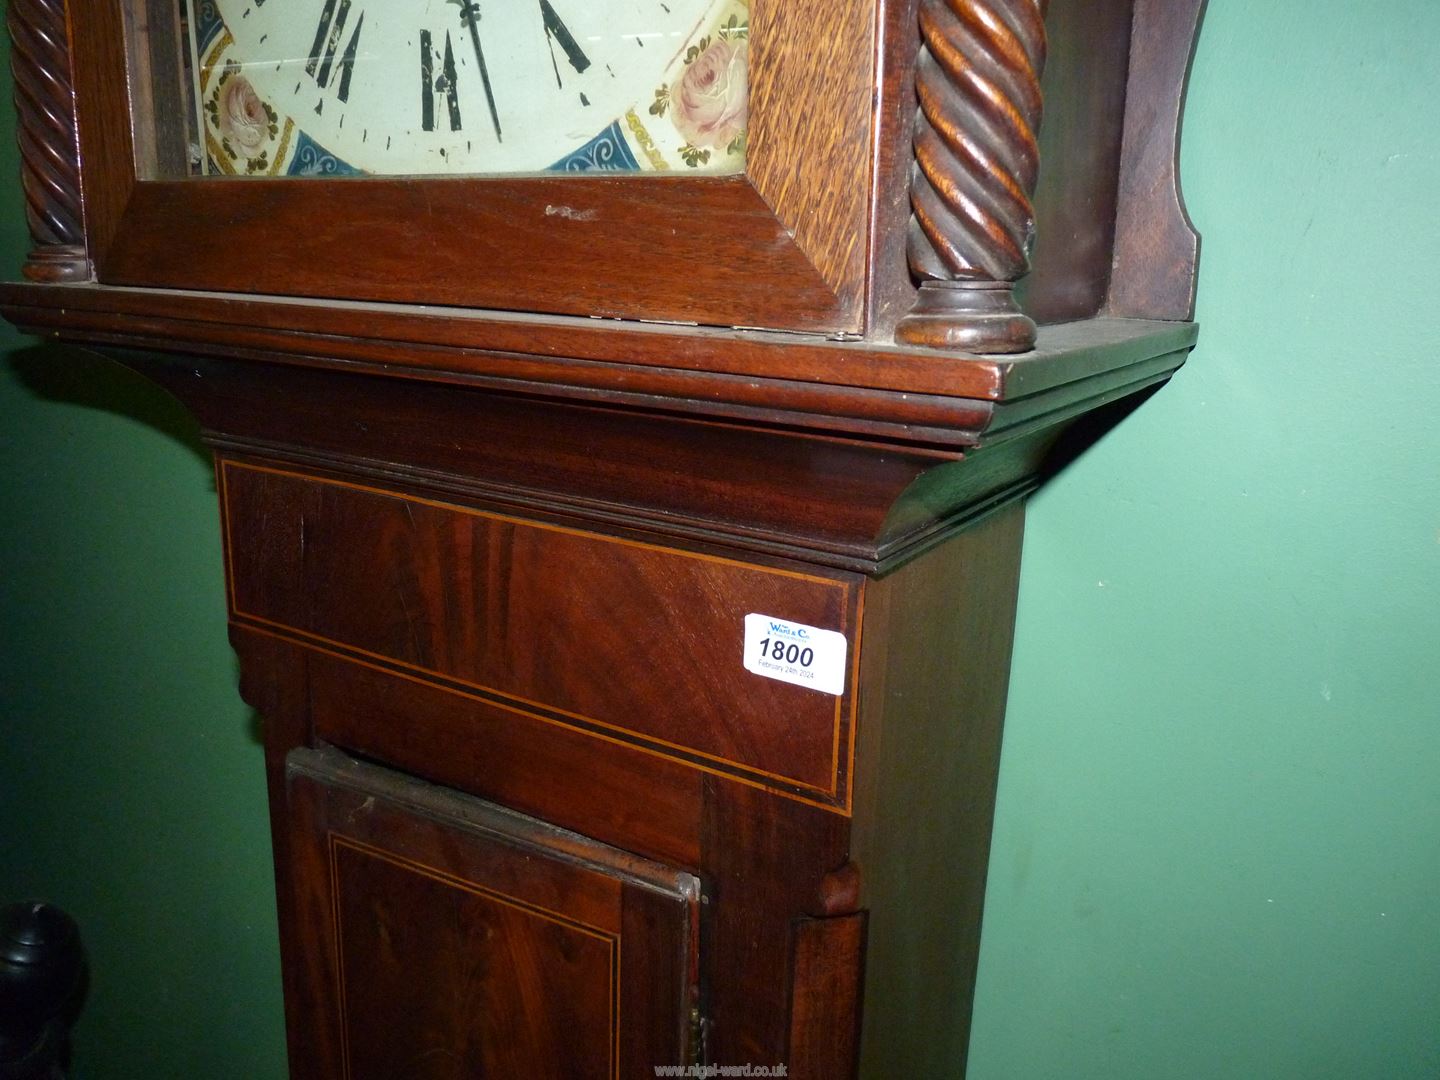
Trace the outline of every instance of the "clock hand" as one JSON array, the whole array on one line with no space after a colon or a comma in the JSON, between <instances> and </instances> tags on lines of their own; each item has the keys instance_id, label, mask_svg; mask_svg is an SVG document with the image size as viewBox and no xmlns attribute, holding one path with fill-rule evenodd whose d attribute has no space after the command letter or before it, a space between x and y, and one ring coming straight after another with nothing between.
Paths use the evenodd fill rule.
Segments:
<instances>
[{"instance_id":1,"label":"clock hand","mask_svg":"<svg viewBox=\"0 0 1440 1080\"><path fill-rule=\"evenodd\" d=\"M590 65L590 60L554 9L549 0L539 0L543 24L551 47L552 63L554 65L554 44L558 43L566 55L569 62L577 73L583 73ZM562 85L557 64L555 70L557 86Z\"/></svg>"},{"instance_id":2,"label":"clock hand","mask_svg":"<svg viewBox=\"0 0 1440 1080\"><path fill-rule=\"evenodd\" d=\"M478 66L497 140L503 142L503 138L500 120L478 30L480 15L478 3L473 0L447 0L459 6L462 23L467 26L478 63Z\"/></svg>"}]
</instances>

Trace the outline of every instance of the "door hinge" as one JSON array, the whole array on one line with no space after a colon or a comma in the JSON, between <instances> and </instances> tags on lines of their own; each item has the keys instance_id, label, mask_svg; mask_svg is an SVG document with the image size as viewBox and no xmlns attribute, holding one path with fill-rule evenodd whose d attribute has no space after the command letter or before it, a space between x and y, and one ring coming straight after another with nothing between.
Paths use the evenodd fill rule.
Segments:
<instances>
[{"instance_id":1,"label":"door hinge","mask_svg":"<svg viewBox=\"0 0 1440 1080\"><path fill-rule=\"evenodd\" d=\"M689 1044L687 1065L699 1065L708 1064L709 1060L708 1044L711 1022L702 1015L698 1007L692 1007L690 1014Z\"/></svg>"}]
</instances>

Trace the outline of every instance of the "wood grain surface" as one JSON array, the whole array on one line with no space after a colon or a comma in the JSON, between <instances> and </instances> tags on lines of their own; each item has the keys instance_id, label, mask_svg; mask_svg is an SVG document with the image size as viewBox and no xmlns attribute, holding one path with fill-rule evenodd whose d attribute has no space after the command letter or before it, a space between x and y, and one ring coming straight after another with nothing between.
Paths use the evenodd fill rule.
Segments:
<instances>
[{"instance_id":1,"label":"wood grain surface","mask_svg":"<svg viewBox=\"0 0 1440 1080\"><path fill-rule=\"evenodd\" d=\"M313 301L103 287L0 284L0 313L28 330L75 342L268 361L477 386L526 394L714 416L951 448L983 444L1013 402L1025 397L1027 410L1067 411L1081 386L1108 378L1116 387L1132 383L1126 367L1188 350L1197 336L1193 324L1098 318L1041 329L1036 350L1021 357L983 358L856 342L824 341L745 331L725 332L488 312L476 313L397 305L323 305Z\"/></svg>"},{"instance_id":2,"label":"wood grain surface","mask_svg":"<svg viewBox=\"0 0 1440 1080\"><path fill-rule=\"evenodd\" d=\"M693 906L700 896L695 879L510 812L324 751L297 750L290 756L286 790L297 809L292 844L311 850L323 877L297 882L302 900L327 932L311 946L333 958L327 977L304 988L330 1008L337 1073L314 1072L315 1060L294 1062L305 1076L456 1078L493 1075L607 1079L648 1074L685 1056L683 1019L692 1000ZM652 919L627 918L627 893L663 899L648 906ZM627 949L626 932L637 933L636 949Z\"/></svg>"},{"instance_id":3,"label":"wood grain surface","mask_svg":"<svg viewBox=\"0 0 1440 1080\"><path fill-rule=\"evenodd\" d=\"M966 1058L1009 672L1023 527L1023 508L1016 506L867 588L867 649L863 662L864 725L857 755L857 813L851 853L862 869L861 901L870 913L861 1076L959 1076Z\"/></svg>"},{"instance_id":4,"label":"wood grain surface","mask_svg":"<svg viewBox=\"0 0 1440 1080\"><path fill-rule=\"evenodd\" d=\"M1207 0L1136 0L1127 113L1121 169L1113 277L1106 313L1127 317L1142 312L1148 317L1183 320L1193 318L1200 240L1186 210L1179 180L1179 145L1186 85Z\"/></svg>"},{"instance_id":5,"label":"wood grain surface","mask_svg":"<svg viewBox=\"0 0 1440 1080\"><path fill-rule=\"evenodd\" d=\"M866 916L862 913L827 918L798 920L794 929L793 974L794 991L790 1019L790 1076L799 1080L821 1080L854 1076L859 1041L866 930Z\"/></svg>"},{"instance_id":6,"label":"wood grain surface","mask_svg":"<svg viewBox=\"0 0 1440 1080\"><path fill-rule=\"evenodd\" d=\"M846 309L854 311L863 298L870 233L868 216L878 1L856 0L838 5L831 0L753 0L751 11L749 178Z\"/></svg>"},{"instance_id":7,"label":"wood grain surface","mask_svg":"<svg viewBox=\"0 0 1440 1080\"><path fill-rule=\"evenodd\" d=\"M1046 17L1048 48L1042 87L1046 109L1039 142L1042 165L1033 199L1036 216L1031 272L1017 283L1016 296L1021 308L1041 325L1092 318L1102 309L1107 296L1114 253L1121 146L1126 119L1126 97L1134 0L1049 0Z\"/></svg>"},{"instance_id":8,"label":"wood grain surface","mask_svg":"<svg viewBox=\"0 0 1440 1080\"><path fill-rule=\"evenodd\" d=\"M838 632L850 639L850 657L858 649L855 582L843 575L767 568L482 514L420 499L232 463L221 469L233 618L304 637L361 661L378 661L426 678L434 677L580 730L595 730L670 756L842 807L846 806L851 724L848 695L839 697L748 673L743 666L744 620L749 612Z\"/></svg>"},{"instance_id":9,"label":"wood grain surface","mask_svg":"<svg viewBox=\"0 0 1440 1080\"><path fill-rule=\"evenodd\" d=\"M762 198L744 178L639 177L499 180L349 178L292 181L246 178L139 182L134 187L109 244L95 252L98 278L105 283L376 300L717 324L828 330L858 329L854 319L843 316L831 291ZM260 262L235 256L241 251L270 252Z\"/></svg>"}]
</instances>

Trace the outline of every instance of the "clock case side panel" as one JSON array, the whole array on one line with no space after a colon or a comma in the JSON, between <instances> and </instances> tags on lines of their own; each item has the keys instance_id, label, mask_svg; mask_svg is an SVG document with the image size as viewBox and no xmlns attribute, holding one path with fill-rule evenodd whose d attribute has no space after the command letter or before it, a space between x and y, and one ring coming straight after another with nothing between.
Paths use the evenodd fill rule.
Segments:
<instances>
[{"instance_id":1,"label":"clock case side panel","mask_svg":"<svg viewBox=\"0 0 1440 1080\"><path fill-rule=\"evenodd\" d=\"M1024 505L1016 502L895 571L868 582L860 664L860 738L856 750L855 828L849 853L860 871L860 905L869 912L865 965L866 994L861 1045L861 1077L963 1076L968 1049L1011 659L1024 527Z\"/></svg>"},{"instance_id":2,"label":"clock case side panel","mask_svg":"<svg viewBox=\"0 0 1440 1080\"><path fill-rule=\"evenodd\" d=\"M442 305L849 334L862 332L870 242L874 76L880 0L845 5L841 28L817 0L753 0L752 129L747 176L710 177L651 174L622 178L535 176L511 178L137 179L136 153L180 145L161 125L151 133L144 118L150 83L173 82L157 64L144 28L117 0L100 0L71 21L83 184L89 210L89 253L104 284ZM149 113L179 121L158 101Z\"/></svg>"}]
</instances>

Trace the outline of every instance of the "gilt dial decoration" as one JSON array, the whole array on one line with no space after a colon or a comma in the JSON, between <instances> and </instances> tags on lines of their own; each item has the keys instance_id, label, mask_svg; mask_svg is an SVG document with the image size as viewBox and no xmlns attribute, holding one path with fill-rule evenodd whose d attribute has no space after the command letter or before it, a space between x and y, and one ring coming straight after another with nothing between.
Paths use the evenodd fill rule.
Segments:
<instances>
[{"instance_id":1,"label":"gilt dial decoration","mask_svg":"<svg viewBox=\"0 0 1440 1080\"><path fill-rule=\"evenodd\" d=\"M288 176L517 174L550 171L664 171L735 173L744 169L747 113L748 0L180 0L189 46L189 72L201 145L192 147L193 173L204 175Z\"/></svg>"}]
</instances>

